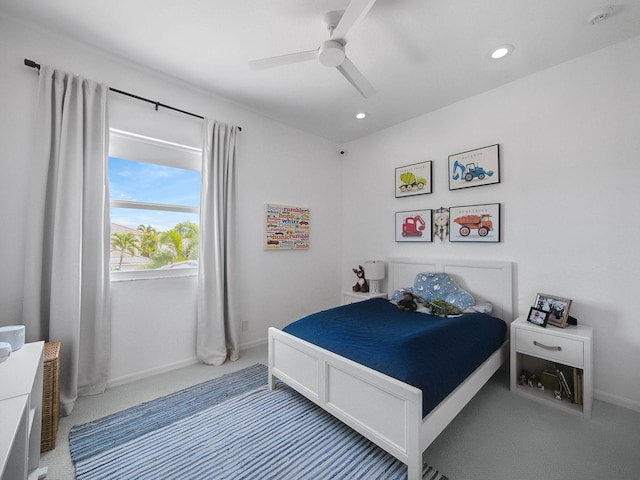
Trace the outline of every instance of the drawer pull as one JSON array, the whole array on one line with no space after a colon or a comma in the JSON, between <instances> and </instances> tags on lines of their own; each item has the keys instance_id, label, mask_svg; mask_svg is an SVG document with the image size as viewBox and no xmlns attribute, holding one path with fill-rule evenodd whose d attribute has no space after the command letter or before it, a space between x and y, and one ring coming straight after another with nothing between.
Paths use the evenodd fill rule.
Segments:
<instances>
[{"instance_id":1,"label":"drawer pull","mask_svg":"<svg viewBox=\"0 0 640 480\"><path fill-rule=\"evenodd\" d=\"M534 340L533 343L536 346L538 346L545 349L555 351L561 351L563 347L559 346L549 346L541 343Z\"/></svg>"}]
</instances>

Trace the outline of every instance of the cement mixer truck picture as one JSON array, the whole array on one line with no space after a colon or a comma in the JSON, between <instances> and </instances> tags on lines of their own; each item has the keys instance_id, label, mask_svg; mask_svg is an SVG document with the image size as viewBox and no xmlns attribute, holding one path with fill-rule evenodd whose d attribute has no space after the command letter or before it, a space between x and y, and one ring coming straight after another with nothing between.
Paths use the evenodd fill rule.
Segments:
<instances>
[{"instance_id":1,"label":"cement mixer truck picture","mask_svg":"<svg viewBox=\"0 0 640 480\"><path fill-rule=\"evenodd\" d=\"M395 168L395 177L396 197L400 197L432 193L431 169L432 161L427 161L421 163Z\"/></svg>"},{"instance_id":2,"label":"cement mixer truck picture","mask_svg":"<svg viewBox=\"0 0 640 480\"><path fill-rule=\"evenodd\" d=\"M421 177L417 177L412 172L406 172L400 175L400 181L402 182L399 188L401 192L405 192L410 191L414 189L422 190L426 186L427 182L426 178Z\"/></svg>"}]
</instances>

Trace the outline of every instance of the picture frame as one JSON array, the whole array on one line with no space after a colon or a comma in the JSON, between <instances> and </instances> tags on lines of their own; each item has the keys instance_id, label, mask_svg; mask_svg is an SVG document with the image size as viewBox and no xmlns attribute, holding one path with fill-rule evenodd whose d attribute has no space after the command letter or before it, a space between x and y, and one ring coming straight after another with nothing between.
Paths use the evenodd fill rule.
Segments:
<instances>
[{"instance_id":1,"label":"picture frame","mask_svg":"<svg viewBox=\"0 0 640 480\"><path fill-rule=\"evenodd\" d=\"M534 306L542 311L549 312L548 321L547 323L560 328L565 328L567 322L572 301L571 299L540 293L538 292Z\"/></svg>"},{"instance_id":2,"label":"picture frame","mask_svg":"<svg viewBox=\"0 0 640 480\"><path fill-rule=\"evenodd\" d=\"M500 203L486 204L463 206L449 207L449 242L470 242L493 243L500 242L501 219L500 212Z\"/></svg>"},{"instance_id":3,"label":"picture frame","mask_svg":"<svg viewBox=\"0 0 640 480\"><path fill-rule=\"evenodd\" d=\"M398 198L432 193L432 161L426 161L418 163L395 168L395 197Z\"/></svg>"},{"instance_id":4,"label":"picture frame","mask_svg":"<svg viewBox=\"0 0 640 480\"><path fill-rule=\"evenodd\" d=\"M264 229L263 246L265 250L308 250L310 246L310 209L305 207L270 204L265 204L264 209Z\"/></svg>"},{"instance_id":5,"label":"picture frame","mask_svg":"<svg viewBox=\"0 0 640 480\"><path fill-rule=\"evenodd\" d=\"M472 187L483 186L500 183L499 154L499 145L497 144L455 154L448 157L449 167L448 165L449 190L455 190Z\"/></svg>"},{"instance_id":6,"label":"picture frame","mask_svg":"<svg viewBox=\"0 0 640 480\"><path fill-rule=\"evenodd\" d=\"M432 209L424 209L422 210L401 211L395 213L395 238L396 242L433 242L432 231Z\"/></svg>"},{"instance_id":7,"label":"picture frame","mask_svg":"<svg viewBox=\"0 0 640 480\"><path fill-rule=\"evenodd\" d=\"M527 321L536 325L546 328L550 312L534 307L531 307L529 313L527 317Z\"/></svg>"}]
</instances>

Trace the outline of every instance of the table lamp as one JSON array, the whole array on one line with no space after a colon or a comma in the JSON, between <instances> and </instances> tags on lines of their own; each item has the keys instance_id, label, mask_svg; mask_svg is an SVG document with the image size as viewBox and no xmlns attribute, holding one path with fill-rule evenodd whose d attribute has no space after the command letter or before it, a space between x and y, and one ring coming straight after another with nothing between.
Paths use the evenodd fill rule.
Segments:
<instances>
[{"instance_id":1,"label":"table lamp","mask_svg":"<svg viewBox=\"0 0 640 480\"><path fill-rule=\"evenodd\" d=\"M385 278L385 262L376 260L365 262L365 278L369 281L370 287L370 293L375 294L379 293L379 281Z\"/></svg>"}]
</instances>

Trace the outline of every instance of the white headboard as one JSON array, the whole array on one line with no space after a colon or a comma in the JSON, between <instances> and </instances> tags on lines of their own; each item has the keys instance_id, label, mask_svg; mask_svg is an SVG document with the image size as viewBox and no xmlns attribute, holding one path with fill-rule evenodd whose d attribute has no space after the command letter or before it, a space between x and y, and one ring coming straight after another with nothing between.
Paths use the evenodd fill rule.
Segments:
<instances>
[{"instance_id":1,"label":"white headboard","mask_svg":"<svg viewBox=\"0 0 640 480\"><path fill-rule=\"evenodd\" d=\"M467 260L461 259L452 260L417 258L390 258L389 263L388 290L390 295L397 289L413 286L416 274L423 272L445 272L452 276L459 286L473 295L477 302L488 301L492 303L493 307L492 315L510 323L514 318L513 281L512 262L506 261Z\"/></svg>"}]
</instances>

